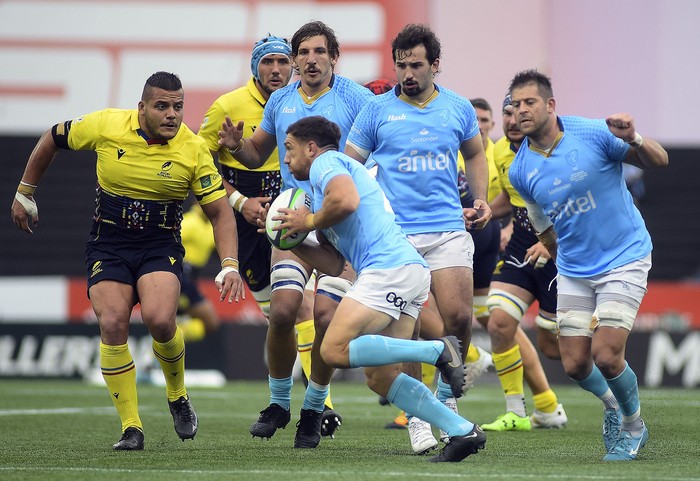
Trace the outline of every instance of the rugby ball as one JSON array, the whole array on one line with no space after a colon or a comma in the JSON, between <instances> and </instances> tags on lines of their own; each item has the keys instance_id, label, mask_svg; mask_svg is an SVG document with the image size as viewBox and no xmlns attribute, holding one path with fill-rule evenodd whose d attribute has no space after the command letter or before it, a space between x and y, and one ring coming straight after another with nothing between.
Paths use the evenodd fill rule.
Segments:
<instances>
[{"instance_id":1,"label":"rugby ball","mask_svg":"<svg viewBox=\"0 0 700 481\"><path fill-rule=\"evenodd\" d=\"M281 250L289 250L301 244L306 238L308 233L298 233L283 240L282 237L287 231L287 229L275 231L274 228L282 223L277 220L273 221L272 218L277 216L280 208L298 209L305 206L310 211L311 204L311 200L304 190L297 188L292 188L282 192L272 203L267 214L265 225L268 239L272 245Z\"/></svg>"}]
</instances>

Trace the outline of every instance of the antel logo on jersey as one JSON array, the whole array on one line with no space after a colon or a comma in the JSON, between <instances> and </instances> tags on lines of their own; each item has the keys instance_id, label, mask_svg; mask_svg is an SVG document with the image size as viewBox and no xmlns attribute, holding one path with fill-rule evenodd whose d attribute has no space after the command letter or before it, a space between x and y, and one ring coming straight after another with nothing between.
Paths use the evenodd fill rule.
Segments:
<instances>
[{"instance_id":1,"label":"antel logo on jersey","mask_svg":"<svg viewBox=\"0 0 700 481\"><path fill-rule=\"evenodd\" d=\"M450 161L450 151L446 150L444 154L442 153L435 154L431 151L424 154L418 155L418 150L412 150L408 156L403 156L398 159L398 171L401 172L436 171L449 169Z\"/></svg>"},{"instance_id":2,"label":"antel logo on jersey","mask_svg":"<svg viewBox=\"0 0 700 481\"><path fill-rule=\"evenodd\" d=\"M287 107L285 107L282 109L282 113L287 114L292 114L296 113L296 107L291 108Z\"/></svg>"},{"instance_id":3,"label":"antel logo on jersey","mask_svg":"<svg viewBox=\"0 0 700 481\"><path fill-rule=\"evenodd\" d=\"M407 118L405 114L397 115L390 114L387 119L388 122L403 120L404 120Z\"/></svg>"},{"instance_id":4,"label":"antel logo on jersey","mask_svg":"<svg viewBox=\"0 0 700 481\"><path fill-rule=\"evenodd\" d=\"M547 213L552 219L561 218L569 218L573 216L585 213L597 208L597 204L590 190L584 195L575 199L569 199L565 204L559 204L557 201L553 202L552 207Z\"/></svg>"}]
</instances>

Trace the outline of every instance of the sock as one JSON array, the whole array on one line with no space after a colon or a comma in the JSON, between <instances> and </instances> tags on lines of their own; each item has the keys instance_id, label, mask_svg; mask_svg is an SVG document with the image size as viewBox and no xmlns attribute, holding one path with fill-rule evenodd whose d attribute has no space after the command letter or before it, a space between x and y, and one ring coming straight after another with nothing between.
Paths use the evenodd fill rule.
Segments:
<instances>
[{"instance_id":1,"label":"sock","mask_svg":"<svg viewBox=\"0 0 700 481\"><path fill-rule=\"evenodd\" d=\"M184 338L181 330L178 326L173 338L165 343L160 343L154 340L152 342L152 346L154 354L160 365L164 375L166 387L166 393L168 401L172 402L187 394L184 383L185 359L185 347Z\"/></svg>"},{"instance_id":2,"label":"sock","mask_svg":"<svg viewBox=\"0 0 700 481\"><path fill-rule=\"evenodd\" d=\"M281 379L269 377L268 380L270 391L270 404L276 403L285 409L290 411L291 399L291 392L293 384L293 379L291 375L290 377Z\"/></svg>"},{"instance_id":3,"label":"sock","mask_svg":"<svg viewBox=\"0 0 700 481\"><path fill-rule=\"evenodd\" d=\"M304 398L302 409L311 410L322 412L324 408L324 402L326 399L329 388L329 385L320 385L309 379Z\"/></svg>"},{"instance_id":4,"label":"sock","mask_svg":"<svg viewBox=\"0 0 700 481\"><path fill-rule=\"evenodd\" d=\"M454 394L452 393L451 386L442 379L442 376L438 376L437 389L435 395L439 401L443 403L450 398L454 398Z\"/></svg>"},{"instance_id":5,"label":"sock","mask_svg":"<svg viewBox=\"0 0 700 481\"><path fill-rule=\"evenodd\" d=\"M439 401L425 385L402 372L393 382L387 395L387 399L394 405L447 432L449 436L463 436L469 433L474 427L473 423L459 416Z\"/></svg>"},{"instance_id":6,"label":"sock","mask_svg":"<svg viewBox=\"0 0 700 481\"><path fill-rule=\"evenodd\" d=\"M623 423L622 430L633 431L633 434L640 434L643 425L640 414L640 406L637 377L627 363L625 369L616 377L612 379L607 379L607 383L618 402L622 415Z\"/></svg>"},{"instance_id":7,"label":"sock","mask_svg":"<svg viewBox=\"0 0 700 481\"><path fill-rule=\"evenodd\" d=\"M555 412L558 406L558 400L555 393L550 389L549 389L541 393L533 395L533 399L534 409L544 413L551 413Z\"/></svg>"},{"instance_id":8,"label":"sock","mask_svg":"<svg viewBox=\"0 0 700 481\"><path fill-rule=\"evenodd\" d=\"M477 361L480 357L480 355L479 351L474 345L470 343L467 353L466 360L467 363L472 363Z\"/></svg>"},{"instance_id":9,"label":"sock","mask_svg":"<svg viewBox=\"0 0 700 481\"><path fill-rule=\"evenodd\" d=\"M143 432L143 426L138 413L138 403L136 385L136 372L134 363L127 344L119 345L106 345L100 342L100 365L102 374L117 412L120 418L123 432L129 427L136 427Z\"/></svg>"},{"instance_id":10,"label":"sock","mask_svg":"<svg viewBox=\"0 0 700 481\"><path fill-rule=\"evenodd\" d=\"M507 410L513 412L522 417L526 416L526 412L524 398L524 383L523 364L519 346L517 344L510 349L502 353L492 353L494 366L506 397Z\"/></svg>"},{"instance_id":11,"label":"sock","mask_svg":"<svg viewBox=\"0 0 700 481\"><path fill-rule=\"evenodd\" d=\"M314 320L312 319L301 322L296 325L297 339L297 349L303 372L308 381L311 377L311 350L313 342L315 338L315 333ZM330 391L329 389L325 401L325 405L332 409L333 408Z\"/></svg>"},{"instance_id":12,"label":"sock","mask_svg":"<svg viewBox=\"0 0 700 481\"><path fill-rule=\"evenodd\" d=\"M587 391L590 392L603 401L605 409L617 409L618 405L617 401L606 380L596 365L593 364L591 373L583 380L579 381L572 379L575 382L582 388Z\"/></svg>"},{"instance_id":13,"label":"sock","mask_svg":"<svg viewBox=\"0 0 700 481\"><path fill-rule=\"evenodd\" d=\"M443 341L419 341L399 339L377 335L363 335L349 342L349 361L350 367L364 367L381 366L394 363L415 361L428 363L434 365L445 346Z\"/></svg>"},{"instance_id":14,"label":"sock","mask_svg":"<svg viewBox=\"0 0 700 481\"><path fill-rule=\"evenodd\" d=\"M421 363L421 379L423 383L427 386L432 386L435 379L435 376L437 369L434 365L429 364L425 363Z\"/></svg>"}]
</instances>

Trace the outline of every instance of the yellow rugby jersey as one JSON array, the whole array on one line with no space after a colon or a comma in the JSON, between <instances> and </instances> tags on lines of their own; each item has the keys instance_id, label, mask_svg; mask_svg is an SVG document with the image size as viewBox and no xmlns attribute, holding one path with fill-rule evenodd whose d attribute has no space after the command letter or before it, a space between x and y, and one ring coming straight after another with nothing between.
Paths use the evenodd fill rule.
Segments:
<instances>
[{"instance_id":1,"label":"yellow rugby jersey","mask_svg":"<svg viewBox=\"0 0 700 481\"><path fill-rule=\"evenodd\" d=\"M215 243L212 226L208 219L199 206L196 203L192 208L185 213L181 225L181 240L186 252L185 254L184 261L197 268L201 268L206 265L215 247Z\"/></svg>"},{"instance_id":2,"label":"yellow rugby jersey","mask_svg":"<svg viewBox=\"0 0 700 481\"><path fill-rule=\"evenodd\" d=\"M485 151L488 167L488 179L487 202L491 202L502 190L500 183L498 181L498 171L494 162L494 144L491 139L487 139L487 146ZM460 150L458 152L458 168L461 172L465 172L465 162Z\"/></svg>"},{"instance_id":3,"label":"yellow rugby jersey","mask_svg":"<svg viewBox=\"0 0 700 481\"><path fill-rule=\"evenodd\" d=\"M68 136L68 148L75 150L94 150L97 154L97 181L105 192L134 199L160 201L169 200L184 201L191 190L202 204L207 204L225 196L221 177L204 142L183 123L175 137L164 144L150 144L136 131L140 128L137 110L105 109L71 121Z\"/></svg>"},{"instance_id":4,"label":"yellow rugby jersey","mask_svg":"<svg viewBox=\"0 0 700 481\"><path fill-rule=\"evenodd\" d=\"M525 202L517 191L510 182L508 175L509 169L515 157L515 153L511 148L511 142L504 136L495 143L494 148L494 160L498 175L498 179L501 187L509 195L511 204L516 207L525 207Z\"/></svg>"},{"instance_id":5,"label":"yellow rugby jersey","mask_svg":"<svg viewBox=\"0 0 700 481\"><path fill-rule=\"evenodd\" d=\"M277 147L263 165L255 169L249 169L234 158L227 149L218 144L219 137L218 133L227 114L236 125L240 120L244 120L244 127L243 138L249 138L262 121L264 108L266 100L255 85L255 80L252 76L246 85L220 96L212 105L207 112L197 134L204 139L209 150L218 151L220 163L229 167L241 170L263 171L275 171L280 170L278 151Z\"/></svg>"}]
</instances>

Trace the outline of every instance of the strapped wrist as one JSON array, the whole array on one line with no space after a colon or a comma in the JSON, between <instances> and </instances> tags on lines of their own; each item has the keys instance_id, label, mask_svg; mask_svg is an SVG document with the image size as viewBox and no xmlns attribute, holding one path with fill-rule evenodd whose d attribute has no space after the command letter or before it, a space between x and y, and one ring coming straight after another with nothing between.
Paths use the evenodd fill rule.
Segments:
<instances>
[{"instance_id":1,"label":"strapped wrist","mask_svg":"<svg viewBox=\"0 0 700 481\"><path fill-rule=\"evenodd\" d=\"M237 271L238 271L239 267L239 262L237 259L230 257L226 257L221 261L221 265L222 269L227 268L231 268Z\"/></svg>"},{"instance_id":2,"label":"strapped wrist","mask_svg":"<svg viewBox=\"0 0 700 481\"><path fill-rule=\"evenodd\" d=\"M248 197L242 194L238 191L234 191L229 197L229 203L233 209L241 213L243 208L244 203L248 200Z\"/></svg>"},{"instance_id":3,"label":"strapped wrist","mask_svg":"<svg viewBox=\"0 0 700 481\"><path fill-rule=\"evenodd\" d=\"M33 196L34 193L37 187L38 186L27 183L21 180L17 188L17 192L23 195L28 196Z\"/></svg>"},{"instance_id":4,"label":"strapped wrist","mask_svg":"<svg viewBox=\"0 0 700 481\"><path fill-rule=\"evenodd\" d=\"M308 213L304 218L305 227L311 230L315 230L316 228L314 221L314 217L315 217L314 213Z\"/></svg>"},{"instance_id":5,"label":"strapped wrist","mask_svg":"<svg viewBox=\"0 0 700 481\"><path fill-rule=\"evenodd\" d=\"M637 148L641 147L644 141L643 137L638 133L636 131L634 140L627 142L626 143L633 147Z\"/></svg>"}]
</instances>

